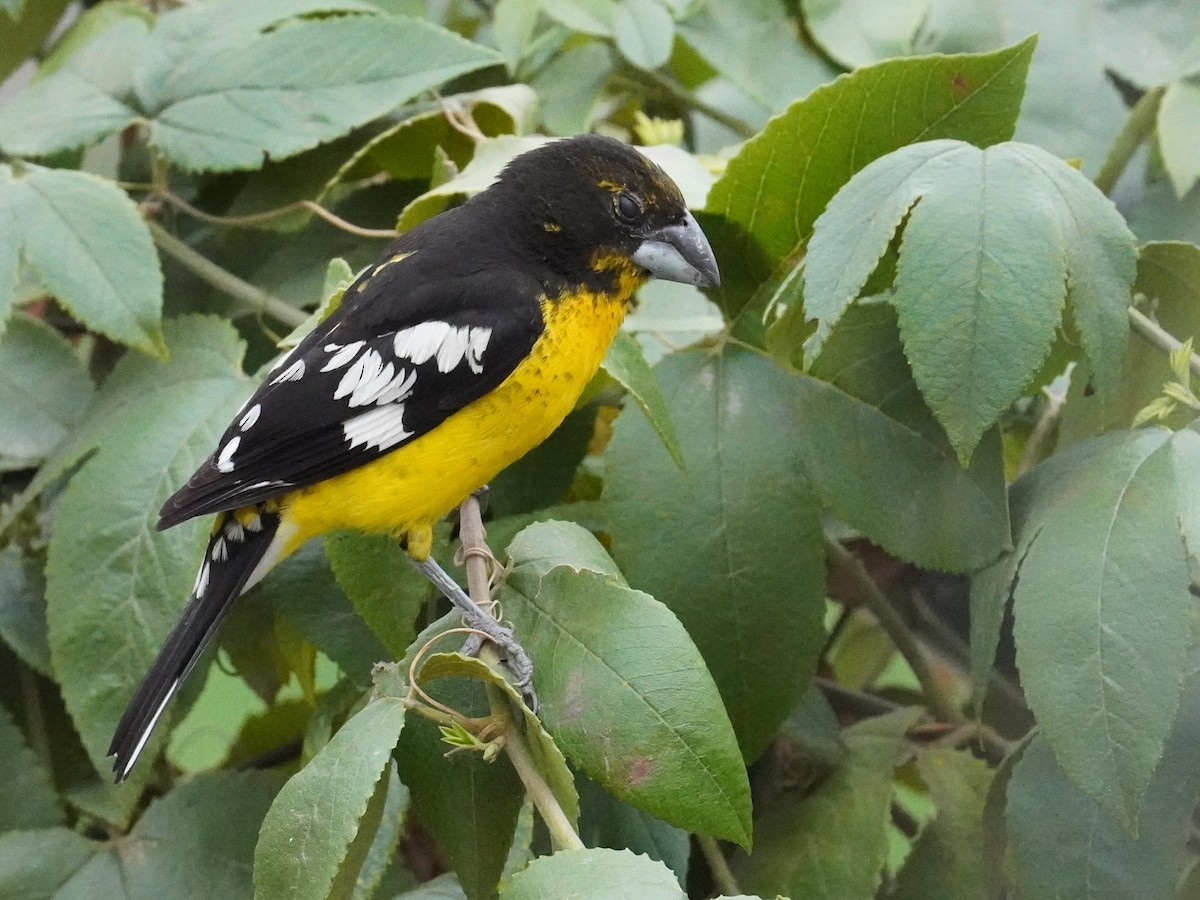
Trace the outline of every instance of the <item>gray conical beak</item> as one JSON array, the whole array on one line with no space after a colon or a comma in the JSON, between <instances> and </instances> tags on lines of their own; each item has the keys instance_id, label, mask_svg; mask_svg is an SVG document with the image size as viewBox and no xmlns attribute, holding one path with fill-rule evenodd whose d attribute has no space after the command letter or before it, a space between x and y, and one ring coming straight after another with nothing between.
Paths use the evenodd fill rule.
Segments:
<instances>
[{"instance_id":1,"label":"gray conical beak","mask_svg":"<svg viewBox=\"0 0 1200 900\"><path fill-rule=\"evenodd\" d=\"M720 275L713 251L706 237L692 214L688 211L682 223L661 228L647 235L632 256L632 261L649 271L652 276L661 279L695 285L699 287L714 287L720 285Z\"/></svg>"}]
</instances>

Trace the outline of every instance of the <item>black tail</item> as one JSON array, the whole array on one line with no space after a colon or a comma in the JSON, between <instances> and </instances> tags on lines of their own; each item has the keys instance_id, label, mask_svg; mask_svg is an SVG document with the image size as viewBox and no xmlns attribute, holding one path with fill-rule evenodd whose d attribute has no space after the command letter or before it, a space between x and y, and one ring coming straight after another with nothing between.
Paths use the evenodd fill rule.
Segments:
<instances>
[{"instance_id":1,"label":"black tail","mask_svg":"<svg viewBox=\"0 0 1200 900\"><path fill-rule=\"evenodd\" d=\"M279 516L259 508L251 516L248 510L220 514L207 547L190 600L152 665L134 694L115 731L108 755L115 756L114 771L118 783L126 778L136 762L166 707L211 640L233 603L246 587L251 575L270 548L279 525Z\"/></svg>"}]
</instances>

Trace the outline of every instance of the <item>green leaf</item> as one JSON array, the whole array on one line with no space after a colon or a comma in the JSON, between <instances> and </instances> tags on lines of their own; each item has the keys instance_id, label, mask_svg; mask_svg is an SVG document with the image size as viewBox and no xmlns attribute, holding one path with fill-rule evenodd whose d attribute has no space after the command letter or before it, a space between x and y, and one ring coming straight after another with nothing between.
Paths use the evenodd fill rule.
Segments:
<instances>
[{"instance_id":1,"label":"green leaf","mask_svg":"<svg viewBox=\"0 0 1200 900\"><path fill-rule=\"evenodd\" d=\"M1112 72L1142 90L1172 81L1187 71L1189 59L1195 55L1194 37L1200 27L1200 9L1193 4L1156 0L1136 4L1110 3L1105 0L1075 0L1069 3L1046 3L1039 0L1011 0L1001 10L1009 34L1040 34L1039 48L1029 72L1027 93L1016 138L1038 145L1058 156L1083 159L1083 171L1091 177L1100 169L1115 137L1128 118L1129 110L1120 91L1114 89Z\"/></svg>"},{"instance_id":2,"label":"green leaf","mask_svg":"<svg viewBox=\"0 0 1200 900\"><path fill-rule=\"evenodd\" d=\"M541 4L539 0L498 0L492 10L492 20L493 40L496 46L504 56L509 72L515 74L528 52L534 36Z\"/></svg>"},{"instance_id":3,"label":"green leaf","mask_svg":"<svg viewBox=\"0 0 1200 900\"><path fill-rule=\"evenodd\" d=\"M943 433L919 395L900 344L895 312L888 304L872 303L853 307L841 321L811 373L815 378L798 374L792 384L798 419L804 423L799 446L805 469L823 506L890 552L925 567L958 572L974 571L994 560L1010 543L1007 497L998 435L985 440L965 470L959 465ZM847 447L861 448L856 453L845 453Z\"/></svg>"},{"instance_id":4,"label":"green leaf","mask_svg":"<svg viewBox=\"0 0 1200 900\"><path fill-rule=\"evenodd\" d=\"M42 460L60 443L79 418L91 399L93 385L83 364L70 343L52 328L39 320L18 315L0 337L0 468L19 465L24 467Z\"/></svg>"},{"instance_id":5,"label":"green leaf","mask_svg":"<svg viewBox=\"0 0 1200 900\"><path fill-rule=\"evenodd\" d=\"M408 789L401 784L394 764L389 764L387 780L382 780L371 802L377 804L380 793L385 794L379 816L380 820L360 866L353 888L352 900L370 900L376 893L388 868L395 856L404 826L409 798ZM361 841L365 835L365 830L361 829L355 841Z\"/></svg>"},{"instance_id":6,"label":"green leaf","mask_svg":"<svg viewBox=\"0 0 1200 900\"><path fill-rule=\"evenodd\" d=\"M905 349L917 383L961 459L968 460L980 436L1019 395L1047 357L1069 290L1075 321L1103 392L1112 393L1129 332L1125 312L1137 264L1131 236L1119 214L1094 186L1066 164L1033 147L1009 143L982 150L961 142L942 140L907 147L872 163L852 179L816 223L804 271L806 314L819 322L804 348L807 361L815 360L831 328L864 286L903 223L903 234L894 295Z\"/></svg>"},{"instance_id":7,"label":"green leaf","mask_svg":"<svg viewBox=\"0 0 1200 900\"><path fill-rule=\"evenodd\" d=\"M16 16L13 9L21 9L25 0L4 0L8 5L8 11L0 10L0 29L5 37L0 43L0 81L5 79L42 46L59 21L70 0L40 0Z\"/></svg>"},{"instance_id":8,"label":"green leaf","mask_svg":"<svg viewBox=\"0 0 1200 900\"><path fill-rule=\"evenodd\" d=\"M856 68L892 58L912 54L918 31L930 10L930 0L839 0L801 0L805 23L815 40L835 61L848 68Z\"/></svg>"},{"instance_id":9,"label":"green leaf","mask_svg":"<svg viewBox=\"0 0 1200 900\"><path fill-rule=\"evenodd\" d=\"M1139 836L1135 837L1117 825L1102 805L1079 790L1056 760L1046 741L1036 737L1018 762L1007 789L1007 831L1021 896L1087 897L1096 900L1173 897L1177 878L1192 854L1186 847L1200 782L1200 670L1194 651L1179 712L1165 746L1162 761L1150 782L1141 805Z\"/></svg>"},{"instance_id":10,"label":"green leaf","mask_svg":"<svg viewBox=\"0 0 1200 900\"><path fill-rule=\"evenodd\" d=\"M40 157L93 144L123 127L136 117L136 112L125 103L111 96L100 87L73 71L64 71L32 85L0 109L0 148L11 155Z\"/></svg>"},{"instance_id":11,"label":"green leaf","mask_svg":"<svg viewBox=\"0 0 1200 900\"><path fill-rule=\"evenodd\" d=\"M4 759L7 777L0 786L0 832L12 830L46 828L63 823L63 815L48 771L44 763L28 746L23 734L7 709L0 705L0 758Z\"/></svg>"},{"instance_id":12,"label":"green leaf","mask_svg":"<svg viewBox=\"0 0 1200 900\"><path fill-rule=\"evenodd\" d=\"M394 658L402 658L407 647L414 637L413 623L429 594L429 583L414 569L396 539L386 535L368 535L342 531L325 536L325 552L337 582L358 612Z\"/></svg>"},{"instance_id":13,"label":"green leaf","mask_svg":"<svg viewBox=\"0 0 1200 900\"><path fill-rule=\"evenodd\" d=\"M241 374L240 363L243 349L236 332L220 320L194 317L167 324L166 331L173 358L170 365L162 365L143 357L127 355L121 358L96 393L93 402L75 428L36 473L29 486L0 512L0 531L7 529L40 493L107 440L111 433L136 428L140 411L160 405L165 409L178 402L177 397L211 389L213 383L227 379L233 373Z\"/></svg>"},{"instance_id":14,"label":"green leaf","mask_svg":"<svg viewBox=\"0 0 1200 900\"><path fill-rule=\"evenodd\" d=\"M1190 636L1189 568L1180 519L1200 491L1200 434L1149 429L1097 438L1052 457L1014 485L1012 497L1019 569L1013 593L1017 658L1023 688L1044 736L1070 778L1127 829L1136 830L1143 796L1158 763L1178 706Z\"/></svg>"},{"instance_id":15,"label":"green leaf","mask_svg":"<svg viewBox=\"0 0 1200 900\"><path fill-rule=\"evenodd\" d=\"M584 776L578 774L576 781L580 795L580 808L579 836L586 846L594 848L600 847L618 850L626 849L665 864L674 872L681 887L686 883L691 846L688 832L657 819L616 798Z\"/></svg>"},{"instance_id":16,"label":"green leaf","mask_svg":"<svg viewBox=\"0 0 1200 900\"><path fill-rule=\"evenodd\" d=\"M428 181L438 162L437 155L439 148L459 170L468 165L476 151L476 141L456 128L442 108L411 116L379 133L344 160L315 198L322 203L342 182L368 178L384 171L396 179ZM482 133L490 137L528 132L535 118L537 97L527 85L514 84L450 96L443 101L449 108L462 108L471 118Z\"/></svg>"},{"instance_id":17,"label":"green leaf","mask_svg":"<svg viewBox=\"0 0 1200 900\"><path fill-rule=\"evenodd\" d=\"M753 291L811 232L818 215L853 174L884 154L918 141L954 137L984 146L1010 139L1020 105L1025 78L1035 41L1031 39L995 53L892 60L859 70L817 90L792 105L740 149L709 196L705 226L723 270L719 299L728 316L736 315ZM759 61L757 49L747 60L752 65Z\"/></svg>"},{"instance_id":18,"label":"green leaf","mask_svg":"<svg viewBox=\"0 0 1200 900\"><path fill-rule=\"evenodd\" d=\"M657 448L658 438L643 417L622 415L610 447L605 489L615 555L632 583L666 604L680 619L701 652L720 690L746 760L755 760L804 691L824 642L824 553L816 502L804 473L799 446L804 441L805 421L795 413L794 380L761 354L729 344L717 351L702 349L666 356L655 372L685 450L686 474Z\"/></svg>"},{"instance_id":19,"label":"green leaf","mask_svg":"<svg viewBox=\"0 0 1200 900\"><path fill-rule=\"evenodd\" d=\"M534 524L522 531L508 548L515 566L498 598L536 663L535 676L543 721L567 757L616 796L672 824L748 845L750 840L749 793L743 763L717 690L689 636L668 609L648 595L627 588L595 538L577 525L555 522Z\"/></svg>"},{"instance_id":20,"label":"green leaf","mask_svg":"<svg viewBox=\"0 0 1200 900\"><path fill-rule=\"evenodd\" d=\"M656 69L665 64L670 57L674 36L674 24L668 10L656 0L617 0L613 9L613 33L618 50L631 63L645 69Z\"/></svg>"},{"instance_id":21,"label":"green leaf","mask_svg":"<svg viewBox=\"0 0 1200 900\"><path fill-rule=\"evenodd\" d=\"M961 897L985 897L983 807L993 776L987 764L965 752L936 748L931 748L917 755L918 771L926 784L936 809L936 818L920 834L898 877L895 891L890 896L898 900L954 900Z\"/></svg>"},{"instance_id":22,"label":"green leaf","mask_svg":"<svg viewBox=\"0 0 1200 900\"><path fill-rule=\"evenodd\" d=\"M295 22L284 28L231 35L212 31L212 22L226 15L227 3L194 8L189 23L199 39L177 27L172 35L151 34L152 41L193 39L188 54L169 61L162 71L153 71L159 60L148 59L139 82L139 95L152 115L151 140L173 163L191 170L228 170L260 167L264 153L278 160L335 138L383 114L407 100L450 79L501 61L499 55L423 20L386 16L347 16Z\"/></svg>"},{"instance_id":23,"label":"green leaf","mask_svg":"<svg viewBox=\"0 0 1200 900\"><path fill-rule=\"evenodd\" d=\"M628 331L621 330L611 345L602 364L602 369L629 393L654 429L663 445L677 466L684 468L683 456L671 417L649 364L639 343Z\"/></svg>"},{"instance_id":24,"label":"green leaf","mask_svg":"<svg viewBox=\"0 0 1200 900\"><path fill-rule=\"evenodd\" d=\"M1164 384L1175 378L1167 358L1161 350L1144 340L1132 340L1112 398L1106 398L1090 388L1090 377L1085 366L1073 371L1059 432L1059 445L1064 446L1096 435L1113 428L1127 428L1139 412L1161 395ZM1150 302L1142 307L1167 331L1178 338L1200 340L1200 247L1188 243L1168 241L1148 243L1139 248L1135 294L1143 296ZM1191 415L1180 414L1165 421L1171 427L1185 427Z\"/></svg>"},{"instance_id":25,"label":"green leaf","mask_svg":"<svg viewBox=\"0 0 1200 900\"><path fill-rule=\"evenodd\" d=\"M115 842L95 843L65 828L10 832L0 836L0 896L16 898L102 898L202 896L207 897L251 897L251 870L257 830L281 780L274 773L251 772L237 773L219 772L197 775L152 803L130 833Z\"/></svg>"},{"instance_id":26,"label":"green leaf","mask_svg":"<svg viewBox=\"0 0 1200 900\"><path fill-rule=\"evenodd\" d=\"M526 869L515 875L500 895L501 900L556 900L568 896L580 900L685 900L687 895L682 891L672 872L661 863L625 850L585 849L564 851L533 860Z\"/></svg>"},{"instance_id":27,"label":"green leaf","mask_svg":"<svg viewBox=\"0 0 1200 900\"><path fill-rule=\"evenodd\" d=\"M549 17L574 31L595 36L611 36L615 6L614 0L541 0L542 11Z\"/></svg>"},{"instance_id":28,"label":"green leaf","mask_svg":"<svg viewBox=\"0 0 1200 900\"><path fill-rule=\"evenodd\" d=\"M970 593L970 668L972 689L971 702L977 717L981 717L984 702L990 681L1003 626L1004 616L1011 599L1022 557L1013 551L1004 554L990 565L972 575Z\"/></svg>"},{"instance_id":29,"label":"green leaf","mask_svg":"<svg viewBox=\"0 0 1200 900\"><path fill-rule=\"evenodd\" d=\"M599 40L570 46L544 66L530 79L530 85L537 93L540 99L541 119L548 133L558 135L570 135L587 130L591 125L600 92L607 81L613 67L612 53L608 45ZM550 4L556 8L561 5L558 0Z\"/></svg>"},{"instance_id":30,"label":"green leaf","mask_svg":"<svg viewBox=\"0 0 1200 900\"><path fill-rule=\"evenodd\" d=\"M44 562L40 555L25 554L19 546L12 544L0 551L0 637L25 664L46 677L51 677L51 664L46 620Z\"/></svg>"},{"instance_id":31,"label":"green leaf","mask_svg":"<svg viewBox=\"0 0 1200 900\"><path fill-rule=\"evenodd\" d=\"M395 658L346 597L336 581L321 542L312 542L303 546L249 593L243 602L264 604L287 618L303 636L332 659L342 671L360 685L368 685L375 663Z\"/></svg>"},{"instance_id":32,"label":"green leaf","mask_svg":"<svg viewBox=\"0 0 1200 900\"><path fill-rule=\"evenodd\" d=\"M73 881L76 875L101 846L65 827L30 831L12 831L0 835L0 895L7 898L31 900L67 895L57 893L59 889Z\"/></svg>"},{"instance_id":33,"label":"green leaf","mask_svg":"<svg viewBox=\"0 0 1200 900\"><path fill-rule=\"evenodd\" d=\"M679 35L702 58L766 113L776 111L836 76L837 72L821 55L796 37L798 23L788 15L786 6L778 0L709 0L676 25Z\"/></svg>"},{"instance_id":34,"label":"green leaf","mask_svg":"<svg viewBox=\"0 0 1200 900\"><path fill-rule=\"evenodd\" d=\"M442 212L458 197L469 197L481 192L492 184L506 164L515 156L544 144L547 139L539 137L499 136L501 137L478 141L472 161L455 177L431 189L409 203L400 214L396 229L403 231Z\"/></svg>"},{"instance_id":35,"label":"green leaf","mask_svg":"<svg viewBox=\"0 0 1200 900\"><path fill-rule=\"evenodd\" d=\"M831 767L837 764L845 757L846 747L842 739L836 715L822 691L816 683L812 683L799 703L781 727L781 735L794 743L806 757L821 765Z\"/></svg>"},{"instance_id":36,"label":"green leaf","mask_svg":"<svg viewBox=\"0 0 1200 900\"><path fill-rule=\"evenodd\" d=\"M151 238L132 200L111 182L82 172L25 166L19 171L0 164L0 219L8 217L20 223L18 234L21 259L31 269L37 281L85 325L117 341L159 357L166 354L161 331L162 276ZM0 311L11 298L11 285L0 282Z\"/></svg>"},{"instance_id":37,"label":"green leaf","mask_svg":"<svg viewBox=\"0 0 1200 900\"><path fill-rule=\"evenodd\" d=\"M401 779L410 788L414 812L444 853L461 884L461 892L471 899L493 897L508 859L524 795L521 781L504 753L487 763L479 752L449 753L436 724L422 717L414 715L403 732L395 756ZM487 716L490 711L481 682L474 679L448 678L431 682L425 690L433 699L468 716ZM452 613L429 626L415 639L405 660L395 668L405 673L414 653L447 629L459 626L461 617ZM451 634L430 646L430 652L454 650L463 642L461 634Z\"/></svg>"},{"instance_id":38,"label":"green leaf","mask_svg":"<svg viewBox=\"0 0 1200 900\"><path fill-rule=\"evenodd\" d=\"M571 772L562 753L538 719L526 704L520 692L498 672L479 659L456 653L438 653L425 658L417 678L423 685L430 681L449 676L474 678L495 685L507 694L511 705L522 713L524 734L527 741L530 756L538 773L544 778L570 823L575 828L579 817L579 799Z\"/></svg>"},{"instance_id":39,"label":"green leaf","mask_svg":"<svg viewBox=\"0 0 1200 900\"><path fill-rule=\"evenodd\" d=\"M918 719L920 710L909 708L858 723L842 732L848 751L846 758L807 797L783 796L759 818L757 847L752 855L735 858L731 864L741 886L763 896L783 895L814 900L873 900L887 856L894 770L912 755L903 735Z\"/></svg>"},{"instance_id":40,"label":"green leaf","mask_svg":"<svg viewBox=\"0 0 1200 900\"><path fill-rule=\"evenodd\" d=\"M1158 138L1164 164L1170 177L1177 196L1182 199L1200 178L1200 98L1200 84L1194 79L1180 79L1168 85L1162 99L1158 117Z\"/></svg>"},{"instance_id":41,"label":"green leaf","mask_svg":"<svg viewBox=\"0 0 1200 900\"><path fill-rule=\"evenodd\" d=\"M53 664L68 708L98 771L109 769L105 754L114 726L190 593L205 528L196 520L162 533L155 530L160 505L200 464L252 386L238 373L242 348L229 324L195 318L166 324L166 340L174 358L169 364L127 356L113 373L88 418L82 428L102 449L79 470L59 500L51 535L47 567L47 612ZM124 384L141 395L139 401L121 405Z\"/></svg>"},{"instance_id":42,"label":"green leaf","mask_svg":"<svg viewBox=\"0 0 1200 900\"><path fill-rule=\"evenodd\" d=\"M274 773L250 771L241 773L219 772L201 774L179 785L151 804L118 851L110 850L113 860L119 864L121 880L130 895L140 897L176 897L189 886L202 886L206 897L250 897L252 893L251 875L258 830L282 780Z\"/></svg>"},{"instance_id":43,"label":"green leaf","mask_svg":"<svg viewBox=\"0 0 1200 900\"><path fill-rule=\"evenodd\" d=\"M254 882L256 897L326 898L379 783L383 781L385 792L390 759L404 724L404 706L399 698L381 697L370 701L366 707L349 719L324 748L280 790L263 822L255 855ZM362 861L350 876L356 879Z\"/></svg>"}]
</instances>

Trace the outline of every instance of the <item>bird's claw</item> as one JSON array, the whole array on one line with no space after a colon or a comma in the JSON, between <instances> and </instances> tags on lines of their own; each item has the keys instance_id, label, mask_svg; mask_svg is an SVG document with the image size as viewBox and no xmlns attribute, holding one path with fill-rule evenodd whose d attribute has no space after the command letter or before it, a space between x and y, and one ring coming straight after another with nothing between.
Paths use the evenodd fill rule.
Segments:
<instances>
[{"instance_id":1,"label":"bird's claw","mask_svg":"<svg viewBox=\"0 0 1200 900\"><path fill-rule=\"evenodd\" d=\"M485 635L500 649L505 665L514 677L514 684L524 696L531 710L536 712L538 708L538 701L533 682L533 663L511 629L501 624L489 615L478 617L468 614L463 616L467 626L479 633L471 635L464 644L460 652L469 656L477 656L482 647Z\"/></svg>"}]
</instances>

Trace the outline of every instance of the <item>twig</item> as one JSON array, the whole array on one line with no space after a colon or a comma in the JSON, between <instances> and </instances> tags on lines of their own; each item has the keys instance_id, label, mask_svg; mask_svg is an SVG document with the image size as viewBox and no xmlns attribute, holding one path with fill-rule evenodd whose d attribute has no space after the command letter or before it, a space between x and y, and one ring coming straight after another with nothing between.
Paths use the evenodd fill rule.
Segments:
<instances>
[{"instance_id":1,"label":"twig","mask_svg":"<svg viewBox=\"0 0 1200 900\"><path fill-rule=\"evenodd\" d=\"M584 849L583 844L551 789L533 762L522 729L522 717L517 716L501 690L493 684L484 684L493 716L503 723L504 747L531 800L544 821L556 847L562 849ZM489 556L478 498L472 494L460 505L460 537L464 552L469 594L477 604L486 609L491 603L487 560ZM498 666L499 658L494 645L486 642L480 650L480 658L490 666Z\"/></svg>"},{"instance_id":2,"label":"twig","mask_svg":"<svg viewBox=\"0 0 1200 900\"><path fill-rule=\"evenodd\" d=\"M742 895L743 893L722 852L715 838L707 835L697 835L697 842L708 864L715 885L722 894L731 896Z\"/></svg>"},{"instance_id":3,"label":"twig","mask_svg":"<svg viewBox=\"0 0 1200 900\"><path fill-rule=\"evenodd\" d=\"M1168 354L1173 352L1183 345L1180 341L1135 307L1131 306L1127 310L1134 331L1141 337L1153 346ZM1200 377L1200 356L1193 352L1189 361L1189 368L1194 376Z\"/></svg>"},{"instance_id":4,"label":"twig","mask_svg":"<svg viewBox=\"0 0 1200 900\"><path fill-rule=\"evenodd\" d=\"M156 222L147 221L153 242L165 253L172 257L195 275L238 301L254 313L265 314L290 327L295 328L307 321L307 315L266 291L251 284L234 275L205 257L167 231Z\"/></svg>"},{"instance_id":5,"label":"twig","mask_svg":"<svg viewBox=\"0 0 1200 900\"><path fill-rule=\"evenodd\" d=\"M1017 474L1022 475L1034 467L1040 460L1042 452L1060 418L1066 396L1054 392L1048 386L1041 389L1045 400L1045 406L1027 440L1019 461Z\"/></svg>"},{"instance_id":6,"label":"twig","mask_svg":"<svg viewBox=\"0 0 1200 900\"><path fill-rule=\"evenodd\" d=\"M17 666L25 711L25 722L30 746L37 754L48 771L53 771L53 761L51 755L51 747L37 683L31 670L24 665Z\"/></svg>"},{"instance_id":7,"label":"twig","mask_svg":"<svg viewBox=\"0 0 1200 900\"><path fill-rule=\"evenodd\" d=\"M155 195L192 217L208 223L227 226L247 226L272 220L300 209L308 210L340 230L356 236L372 239L395 239L401 233L393 229L371 229L355 225L343 219L314 201L306 199L301 199L271 210L240 216L220 216L208 213L192 205L181 197L169 191L162 191Z\"/></svg>"},{"instance_id":8,"label":"twig","mask_svg":"<svg viewBox=\"0 0 1200 900\"><path fill-rule=\"evenodd\" d=\"M1125 123L1109 151L1100 171L1094 179L1094 183L1105 195L1110 195L1123 172L1140 146L1154 130L1159 108L1165 87L1159 86L1145 92L1133 107Z\"/></svg>"},{"instance_id":9,"label":"twig","mask_svg":"<svg viewBox=\"0 0 1200 900\"><path fill-rule=\"evenodd\" d=\"M857 598L871 611L907 662L920 684L927 703L932 711L939 719L959 726L968 720L946 694L927 661L916 637L868 573L859 559L851 554L839 541L826 537L827 555L839 566L858 588Z\"/></svg>"},{"instance_id":10,"label":"twig","mask_svg":"<svg viewBox=\"0 0 1200 900\"><path fill-rule=\"evenodd\" d=\"M880 696L851 688L830 679L818 676L813 681L831 703L842 706L847 710L865 717L872 717L886 714L895 711L900 705Z\"/></svg>"},{"instance_id":11,"label":"twig","mask_svg":"<svg viewBox=\"0 0 1200 900\"><path fill-rule=\"evenodd\" d=\"M689 108L730 129L744 139L748 139L758 133L756 128L744 120L707 103L688 91L672 79L658 72L626 66L621 73L614 76L614 81L643 91L649 89L668 97L685 108Z\"/></svg>"}]
</instances>

